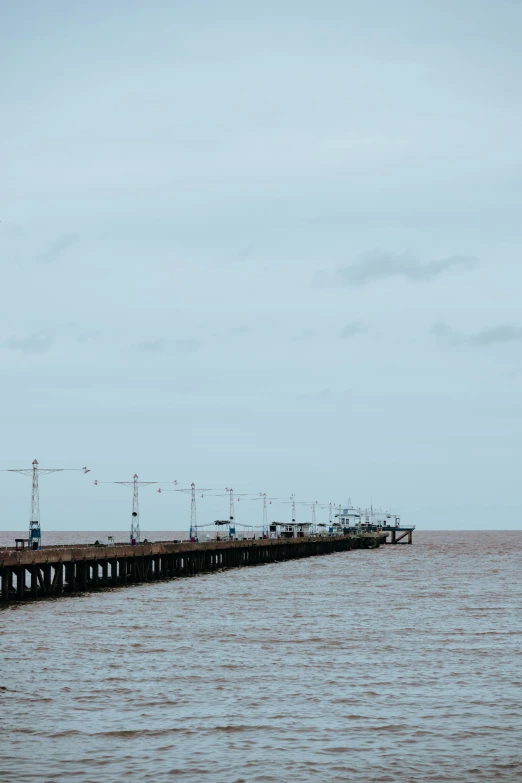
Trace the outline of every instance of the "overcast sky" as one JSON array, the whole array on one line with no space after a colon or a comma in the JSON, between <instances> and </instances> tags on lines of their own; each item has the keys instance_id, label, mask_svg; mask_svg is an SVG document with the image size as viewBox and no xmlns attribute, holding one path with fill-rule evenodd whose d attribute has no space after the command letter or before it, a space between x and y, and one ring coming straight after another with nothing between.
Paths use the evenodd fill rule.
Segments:
<instances>
[{"instance_id":1,"label":"overcast sky","mask_svg":"<svg viewBox=\"0 0 522 783\"><path fill-rule=\"evenodd\" d=\"M62 474L41 479L42 529L126 529L130 518L131 491L92 482L139 478L274 495L308 501L383 505L401 513L403 520L425 528L518 528L521 517L522 314L521 310L522 4L517 0L415 0L234 2L99 0L3 1L0 5L0 152L0 468L26 467L37 457L42 467L91 467L90 475ZM182 529L190 511L186 497L147 489L141 495L141 529ZM30 480L2 472L0 530L24 529L29 517ZM199 520L211 521L228 510L221 500L204 499ZM249 522L256 504L242 504L237 521ZM290 516L283 505L272 516Z\"/></svg>"}]
</instances>

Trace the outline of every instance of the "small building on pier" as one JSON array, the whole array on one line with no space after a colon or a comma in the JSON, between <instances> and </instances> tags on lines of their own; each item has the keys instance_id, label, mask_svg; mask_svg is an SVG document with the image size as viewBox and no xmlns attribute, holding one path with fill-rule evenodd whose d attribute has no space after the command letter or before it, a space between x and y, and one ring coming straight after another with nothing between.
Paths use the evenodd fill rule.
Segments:
<instances>
[{"instance_id":1,"label":"small building on pier","mask_svg":"<svg viewBox=\"0 0 522 783\"><path fill-rule=\"evenodd\" d=\"M361 512L357 509L351 506L352 507L344 508L339 514L335 515L338 520L338 525L341 529L343 534L346 534L355 528L361 526ZM335 531L335 525L330 525L330 532L332 535Z\"/></svg>"},{"instance_id":2,"label":"small building on pier","mask_svg":"<svg viewBox=\"0 0 522 783\"><path fill-rule=\"evenodd\" d=\"M301 523L293 522L280 525L279 537L284 538L301 538L310 535L312 526L311 523Z\"/></svg>"}]
</instances>

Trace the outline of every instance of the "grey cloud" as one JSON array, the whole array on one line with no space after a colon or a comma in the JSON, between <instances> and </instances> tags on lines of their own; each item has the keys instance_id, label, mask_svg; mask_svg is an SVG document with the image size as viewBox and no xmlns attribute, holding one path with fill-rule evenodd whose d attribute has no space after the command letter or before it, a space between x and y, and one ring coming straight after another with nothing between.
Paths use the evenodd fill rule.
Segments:
<instances>
[{"instance_id":1,"label":"grey cloud","mask_svg":"<svg viewBox=\"0 0 522 783\"><path fill-rule=\"evenodd\" d=\"M17 238L25 236L27 232L25 228L21 225L16 223L9 222L2 226L4 234L9 237L13 238Z\"/></svg>"},{"instance_id":2,"label":"grey cloud","mask_svg":"<svg viewBox=\"0 0 522 783\"><path fill-rule=\"evenodd\" d=\"M201 342L194 339L181 339L170 341L159 339L139 343L136 347L137 350L144 353L153 354L173 350L178 353L190 354L198 352L201 347Z\"/></svg>"},{"instance_id":3,"label":"grey cloud","mask_svg":"<svg viewBox=\"0 0 522 783\"><path fill-rule=\"evenodd\" d=\"M225 264L239 264L249 259L256 249L257 245L256 243L250 243L241 247L235 252L230 253L219 259L218 263Z\"/></svg>"},{"instance_id":4,"label":"grey cloud","mask_svg":"<svg viewBox=\"0 0 522 783\"><path fill-rule=\"evenodd\" d=\"M522 328L511 324L506 324L500 325L469 334L456 331L446 324L438 321L432 328L432 332L436 337L452 344L465 344L475 346L486 346L518 342L522 342Z\"/></svg>"},{"instance_id":5,"label":"grey cloud","mask_svg":"<svg viewBox=\"0 0 522 783\"><path fill-rule=\"evenodd\" d=\"M158 340L145 341L140 343L136 346L139 351L146 353L157 353L163 350L166 344L164 340L156 339Z\"/></svg>"},{"instance_id":6,"label":"grey cloud","mask_svg":"<svg viewBox=\"0 0 522 783\"><path fill-rule=\"evenodd\" d=\"M241 249L237 255L233 260L233 261L237 262L241 262L247 260L252 255L256 248L256 243L251 244L246 246Z\"/></svg>"},{"instance_id":7,"label":"grey cloud","mask_svg":"<svg viewBox=\"0 0 522 783\"><path fill-rule=\"evenodd\" d=\"M476 345L489 345L503 343L518 342L522 341L522 327L507 324L483 330L469 337L469 343Z\"/></svg>"},{"instance_id":8,"label":"grey cloud","mask_svg":"<svg viewBox=\"0 0 522 783\"><path fill-rule=\"evenodd\" d=\"M195 353L199 351L201 347L201 342L197 340L193 339L179 339L181 340L176 340L174 344L177 351L181 353Z\"/></svg>"},{"instance_id":9,"label":"grey cloud","mask_svg":"<svg viewBox=\"0 0 522 783\"><path fill-rule=\"evenodd\" d=\"M367 332L367 327L361 323L357 321L352 321L346 325L342 331L340 336L343 338L348 338L362 333Z\"/></svg>"},{"instance_id":10,"label":"grey cloud","mask_svg":"<svg viewBox=\"0 0 522 783\"><path fill-rule=\"evenodd\" d=\"M434 336L439 339L448 342L455 343L460 341L461 337L458 332L454 330L446 324L442 322L436 322L433 326L431 331Z\"/></svg>"},{"instance_id":11,"label":"grey cloud","mask_svg":"<svg viewBox=\"0 0 522 783\"><path fill-rule=\"evenodd\" d=\"M317 401L330 400L333 395L333 391L331 387L324 387L318 390L309 391L302 393L296 395L296 399L303 400L313 400Z\"/></svg>"},{"instance_id":12,"label":"grey cloud","mask_svg":"<svg viewBox=\"0 0 522 783\"><path fill-rule=\"evenodd\" d=\"M477 263L473 257L456 255L450 256L425 263L407 254L397 254L381 251L375 251L366 254L358 261L348 266L330 270L324 269L317 272L313 281L316 286L325 287L335 287L364 286L376 282L393 278L402 278L417 283L429 281L454 268L471 268Z\"/></svg>"},{"instance_id":13,"label":"grey cloud","mask_svg":"<svg viewBox=\"0 0 522 783\"><path fill-rule=\"evenodd\" d=\"M91 332L86 332L79 335L77 339L79 343L83 344L95 341L101 338L102 334L100 331L89 331Z\"/></svg>"},{"instance_id":14,"label":"grey cloud","mask_svg":"<svg viewBox=\"0 0 522 783\"><path fill-rule=\"evenodd\" d=\"M70 233L61 236L51 243L42 254L39 259L41 263L48 264L52 263L70 247L76 242L78 238L76 234Z\"/></svg>"},{"instance_id":15,"label":"grey cloud","mask_svg":"<svg viewBox=\"0 0 522 783\"><path fill-rule=\"evenodd\" d=\"M332 392L331 388L327 387L325 387L318 392L316 396L317 399L323 399L327 398L331 396Z\"/></svg>"},{"instance_id":16,"label":"grey cloud","mask_svg":"<svg viewBox=\"0 0 522 783\"><path fill-rule=\"evenodd\" d=\"M314 330L304 330L298 335L293 336L293 341L307 341L313 339L316 335L316 331Z\"/></svg>"},{"instance_id":17,"label":"grey cloud","mask_svg":"<svg viewBox=\"0 0 522 783\"><path fill-rule=\"evenodd\" d=\"M20 339L12 336L8 342L8 346L13 350L31 354L38 354L48 351L54 339L53 335L46 331L41 331L41 332L28 336L30 337Z\"/></svg>"},{"instance_id":18,"label":"grey cloud","mask_svg":"<svg viewBox=\"0 0 522 783\"><path fill-rule=\"evenodd\" d=\"M236 335L243 336L249 334L251 334L254 330L252 326L242 325L240 326L232 327L231 334L238 336Z\"/></svg>"}]
</instances>

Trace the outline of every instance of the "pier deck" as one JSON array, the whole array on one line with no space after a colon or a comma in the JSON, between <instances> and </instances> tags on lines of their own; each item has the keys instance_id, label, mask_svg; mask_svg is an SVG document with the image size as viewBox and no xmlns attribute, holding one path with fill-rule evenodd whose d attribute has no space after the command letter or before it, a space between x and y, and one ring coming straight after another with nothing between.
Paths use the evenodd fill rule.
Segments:
<instances>
[{"instance_id":1,"label":"pier deck","mask_svg":"<svg viewBox=\"0 0 522 783\"><path fill-rule=\"evenodd\" d=\"M249 566L365 548L375 548L386 542L386 534L368 533L330 537L310 537L290 539L258 539L235 541L214 541L201 543L169 542L146 543L139 546L122 545L106 546L67 546L45 547L40 550L0 549L0 602L5 604L9 602L53 598L63 595L166 579L177 578L229 568Z\"/></svg>"}]
</instances>

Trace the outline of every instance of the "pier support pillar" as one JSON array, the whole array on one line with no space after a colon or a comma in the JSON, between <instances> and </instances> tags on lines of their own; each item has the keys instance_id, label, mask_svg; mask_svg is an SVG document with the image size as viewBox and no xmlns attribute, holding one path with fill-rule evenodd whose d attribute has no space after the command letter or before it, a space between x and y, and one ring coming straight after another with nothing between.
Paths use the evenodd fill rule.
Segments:
<instances>
[{"instance_id":1,"label":"pier support pillar","mask_svg":"<svg viewBox=\"0 0 522 783\"><path fill-rule=\"evenodd\" d=\"M75 569L76 565L75 562L65 563L65 578L68 592L74 592L76 589Z\"/></svg>"},{"instance_id":2,"label":"pier support pillar","mask_svg":"<svg viewBox=\"0 0 522 783\"><path fill-rule=\"evenodd\" d=\"M81 590L86 590L87 586L89 567L88 563L85 560L77 562L76 567L77 587Z\"/></svg>"},{"instance_id":3,"label":"pier support pillar","mask_svg":"<svg viewBox=\"0 0 522 783\"><path fill-rule=\"evenodd\" d=\"M38 581L37 566L32 565L30 569L31 581L31 598L38 598Z\"/></svg>"},{"instance_id":4,"label":"pier support pillar","mask_svg":"<svg viewBox=\"0 0 522 783\"><path fill-rule=\"evenodd\" d=\"M12 570L8 567L4 567L2 575L2 599L4 602L8 602L10 597L10 591L12 583Z\"/></svg>"},{"instance_id":5,"label":"pier support pillar","mask_svg":"<svg viewBox=\"0 0 522 783\"><path fill-rule=\"evenodd\" d=\"M55 582L55 592L59 595L63 594L64 590L64 566L61 561L56 565L57 571Z\"/></svg>"},{"instance_id":6,"label":"pier support pillar","mask_svg":"<svg viewBox=\"0 0 522 783\"><path fill-rule=\"evenodd\" d=\"M47 563L42 565L43 580L45 593L48 597L51 593L51 565Z\"/></svg>"},{"instance_id":7,"label":"pier support pillar","mask_svg":"<svg viewBox=\"0 0 522 783\"><path fill-rule=\"evenodd\" d=\"M16 569L17 587L16 594L18 599L23 599L25 592L25 567L21 566Z\"/></svg>"}]
</instances>

